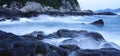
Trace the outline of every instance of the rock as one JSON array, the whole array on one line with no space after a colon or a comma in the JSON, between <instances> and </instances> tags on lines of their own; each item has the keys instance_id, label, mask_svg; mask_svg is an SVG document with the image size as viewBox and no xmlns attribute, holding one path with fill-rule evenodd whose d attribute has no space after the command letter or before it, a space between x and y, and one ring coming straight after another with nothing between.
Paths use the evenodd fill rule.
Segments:
<instances>
[{"instance_id":1,"label":"rock","mask_svg":"<svg viewBox=\"0 0 120 56\"><path fill-rule=\"evenodd\" d=\"M69 51L70 52L80 49L77 45L71 44L65 44L58 46Z\"/></svg>"},{"instance_id":2,"label":"rock","mask_svg":"<svg viewBox=\"0 0 120 56\"><path fill-rule=\"evenodd\" d=\"M82 36L89 37L93 38L93 39L98 41L105 40L102 35L96 32L88 32L84 30L79 31L71 30L63 29L61 29L56 32L52 34L50 34L46 37L51 38L64 38L62 37L67 38L73 38Z\"/></svg>"},{"instance_id":3,"label":"rock","mask_svg":"<svg viewBox=\"0 0 120 56\"><path fill-rule=\"evenodd\" d=\"M91 10L83 10L82 12L90 15L94 15L95 13Z\"/></svg>"},{"instance_id":4,"label":"rock","mask_svg":"<svg viewBox=\"0 0 120 56\"><path fill-rule=\"evenodd\" d=\"M65 11L80 11L81 10L78 2L77 1L77 0L72 1L66 0L61 0L62 6L59 8Z\"/></svg>"},{"instance_id":5,"label":"rock","mask_svg":"<svg viewBox=\"0 0 120 56\"><path fill-rule=\"evenodd\" d=\"M101 47L102 48L113 48L120 49L120 46L119 46L116 44L112 42L106 42L102 44Z\"/></svg>"},{"instance_id":6,"label":"rock","mask_svg":"<svg viewBox=\"0 0 120 56\"><path fill-rule=\"evenodd\" d=\"M44 9L40 3L34 2L26 2L25 6L24 7L20 9L23 13L34 12L44 12Z\"/></svg>"},{"instance_id":7,"label":"rock","mask_svg":"<svg viewBox=\"0 0 120 56\"><path fill-rule=\"evenodd\" d=\"M10 5L10 8L14 8L18 9L22 8L22 4L21 4L18 2L13 1Z\"/></svg>"},{"instance_id":8,"label":"rock","mask_svg":"<svg viewBox=\"0 0 120 56\"><path fill-rule=\"evenodd\" d=\"M65 40L61 43L64 44L77 44L78 42L74 39L68 39L66 40Z\"/></svg>"},{"instance_id":9,"label":"rock","mask_svg":"<svg viewBox=\"0 0 120 56\"><path fill-rule=\"evenodd\" d=\"M79 36L81 34L87 33L87 31L83 31L85 30L81 31L69 30L65 29L61 29L56 32L52 34L49 34L48 37L59 38L64 37L68 37L73 38Z\"/></svg>"},{"instance_id":10,"label":"rock","mask_svg":"<svg viewBox=\"0 0 120 56\"><path fill-rule=\"evenodd\" d=\"M15 35L14 34L1 31L0 32L0 56L35 56L39 54L41 54L43 56L68 56L68 52L67 51L63 49L49 44L41 42L42 41L33 41L32 39L19 36ZM37 31L36 33L38 33Z\"/></svg>"},{"instance_id":11,"label":"rock","mask_svg":"<svg viewBox=\"0 0 120 56\"><path fill-rule=\"evenodd\" d=\"M119 56L120 54L120 50L119 50L112 48L107 48L105 49L94 49L96 50L84 49L85 50L80 49L72 53L70 56L74 54L76 56Z\"/></svg>"},{"instance_id":12,"label":"rock","mask_svg":"<svg viewBox=\"0 0 120 56\"><path fill-rule=\"evenodd\" d=\"M105 25L104 24L104 21L101 19L98 20L90 24L101 26Z\"/></svg>"},{"instance_id":13,"label":"rock","mask_svg":"<svg viewBox=\"0 0 120 56\"><path fill-rule=\"evenodd\" d=\"M19 20L17 19L23 15L22 12L15 8L7 9L9 8L0 8L0 17L4 17L5 19L14 20Z\"/></svg>"},{"instance_id":14,"label":"rock","mask_svg":"<svg viewBox=\"0 0 120 56\"><path fill-rule=\"evenodd\" d=\"M90 37L97 41L105 41L105 40L102 35L96 32L89 32L85 34L86 37Z\"/></svg>"},{"instance_id":15,"label":"rock","mask_svg":"<svg viewBox=\"0 0 120 56\"><path fill-rule=\"evenodd\" d=\"M117 15L117 14L110 12L98 12L97 15Z\"/></svg>"},{"instance_id":16,"label":"rock","mask_svg":"<svg viewBox=\"0 0 120 56\"><path fill-rule=\"evenodd\" d=\"M0 18L0 21L5 21L5 18Z\"/></svg>"},{"instance_id":17,"label":"rock","mask_svg":"<svg viewBox=\"0 0 120 56\"><path fill-rule=\"evenodd\" d=\"M45 35L42 31L35 31L33 32L22 36L28 38L29 38L33 40L41 40L47 37Z\"/></svg>"}]
</instances>

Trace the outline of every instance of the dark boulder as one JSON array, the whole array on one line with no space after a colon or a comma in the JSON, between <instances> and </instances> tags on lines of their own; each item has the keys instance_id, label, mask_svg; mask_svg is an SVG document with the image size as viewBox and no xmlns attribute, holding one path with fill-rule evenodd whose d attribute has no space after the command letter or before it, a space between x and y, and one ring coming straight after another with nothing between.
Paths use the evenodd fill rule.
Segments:
<instances>
[{"instance_id":1,"label":"dark boulder","mask_svg":"<svg viewBox=\"0 0 120 56\"><path fill-rule=\"evenodd\" d=\"M101 26L104 25L104 21L101 19L98 20L90 24Z\"/></svg>"}]
</instances>

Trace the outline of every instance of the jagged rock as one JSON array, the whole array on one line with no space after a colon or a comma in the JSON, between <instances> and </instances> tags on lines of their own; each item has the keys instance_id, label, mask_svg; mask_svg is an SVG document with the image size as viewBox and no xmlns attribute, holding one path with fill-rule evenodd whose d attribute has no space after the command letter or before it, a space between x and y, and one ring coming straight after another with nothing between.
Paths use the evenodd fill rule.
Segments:
<instances>
[{"instance_id":1,"label":"jagged rock","mask_svg":"<svg viewBox=\"0 0 120 56\"><path fill-rule=\"evenodd\" d=\"M64 12L69 11L81 11L80 7L77 1L75 0L71 2L72 1L66 0L61 0L62 6L60 7L60 11L64 11L62 12L66 11Z\"/></svg>"},{"instance_id":2,"label":"jagged rock","mask_svg":"<svg viewBox=\"0 0 120 56\"><path fill-rule=\"evenodd\" d=\"M101 19L100 19L90 24L97 25L99 26L100 24L101 26L104 25L104 21Z\"/></svg>"},{"instance_id":3,"label":"jagged rock","mask_svg":"<svg viewBox=\"0 0 120 56\"><path fill-rule=\"evenodd\" d=\"M74 55L77 56L120 56L120 50L119 50L112 48L105 48L103 49L94 49L96 50L84 49L86 50L82 49L84 50L80 49L72 53L70 56Z\"/></svg>"}]
</instances>

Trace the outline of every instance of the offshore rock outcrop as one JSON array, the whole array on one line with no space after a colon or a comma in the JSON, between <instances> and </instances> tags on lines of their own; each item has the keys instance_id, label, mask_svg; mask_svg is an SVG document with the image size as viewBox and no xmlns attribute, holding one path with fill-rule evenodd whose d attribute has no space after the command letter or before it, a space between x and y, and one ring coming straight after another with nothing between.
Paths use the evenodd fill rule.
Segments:
<instances>
[{"instance_id":1,"label":"offshore rock outcrop","mask_svg":"<svg viewBox=\"0 0 120 56\"><path fill-rule=\"evenodd\" d=\"M70 46L70 44L66 44L58 46L50 45L52 44L44 43L43 41L39 40L34 40L31 38L26 37L22 36L14 35L16 34L9 33L2 31L0 31L0 56L40 56L38 55L43 56L68 56L72 55L77 56L89 56L87 55L96 56L120 56L120 50L118 50L114 48L110 47L111 48L95 49L82 49L80 48L76 45L71 44ZM81 34L85 34L86 32L87 36L90 36L94 38L94 37L96 37L99 37L95 35L96 36L94 36L94 34L92 36L92 32L91 35L89 32L89 35L86 31L78 32L80 31L66 30L61 30L60 36L64 36L64 37L69 35L72 36L69 34L75 35L79 33ZM41 32L34 32L30 34L27 34L36 37L36 35L45 35ZM47 38L49 38L48 36ZM53 38L55 38L54 36Z\"/></svg>"},{"instance_id":2,"label":"offshore rock outcrop","mask_svg":"<svg viewBox=\"0 0 120 56\"><path fill-rule=\"evenodd\" d=\"M91 24L99 26L103 26L104 25L104 21L101 19L100 19L96 21L91 23Z\"/></svg>"}]
</instances>

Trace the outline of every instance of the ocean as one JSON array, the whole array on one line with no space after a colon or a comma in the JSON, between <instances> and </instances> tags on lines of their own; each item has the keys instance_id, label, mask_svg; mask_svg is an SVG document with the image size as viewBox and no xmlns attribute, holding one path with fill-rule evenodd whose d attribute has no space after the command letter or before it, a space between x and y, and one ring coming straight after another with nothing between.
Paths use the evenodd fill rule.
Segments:
<instances>
[{"instance_id":1,"label":"ocean","mask_svg":"<svg viewBox=\"0 0 120 56\"><path fill-rule=\"evenodd\" d=\"M13 33L17 35L22 35L33 32L34 31L42 31L46 34L49 34L55 32L60 29L78 30L86 30L92 32L90 31L95 32L97 32L101 34L105 39L106 40L109 42L113 42L119 45L120 45L120 16L103 16L99 15L91 16L57 16L41 15L37 16L39 17L25 18L20 18L20 21L11 21L9 20L0 22L0 30ZM105 23L104 26L99 26L89 24L99 19L103 19L104 23ZM64 39L60 39L59 41L63 40Z\"/></svg>"}]
</instances>

